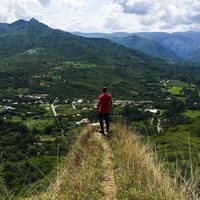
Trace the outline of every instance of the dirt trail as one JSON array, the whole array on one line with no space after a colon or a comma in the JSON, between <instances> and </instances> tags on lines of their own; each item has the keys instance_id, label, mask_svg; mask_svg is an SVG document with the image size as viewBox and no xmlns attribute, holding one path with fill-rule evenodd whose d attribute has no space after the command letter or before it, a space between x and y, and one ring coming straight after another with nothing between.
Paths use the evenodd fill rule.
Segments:
<instances>
[{"instance_id":1,"label":"dirt trail","mask_svg":"<svg viewBox=\"0 0 200 200\"><path fill-rule=\"evenodd\" d=\"M112 160L113 158L113 154L111 148L109 144L100 134L96 133L95 132L95 136L101 143L103 148L104 154L104 158L103 165L104 171L103 180L104 194L102 198L102 200L116 200L117 198L117 189L115 181L115 177L114 173Z\"/></svg>"}]
</instances>

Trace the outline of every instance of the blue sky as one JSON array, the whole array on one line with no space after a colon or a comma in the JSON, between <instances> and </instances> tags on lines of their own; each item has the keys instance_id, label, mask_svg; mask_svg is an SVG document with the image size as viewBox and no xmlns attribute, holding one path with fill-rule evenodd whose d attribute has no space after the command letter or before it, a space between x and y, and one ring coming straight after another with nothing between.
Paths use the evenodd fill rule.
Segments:
<instances>
[{"instance_id":1,"label":"blue sky","mask_svg":"<svg viewBox=\"0 0 200 200\"><path fill-rule=\"evenodd\" d=\"M196 31L200 31L200 0L0 0L0 22L10 23L19 19L25 19L27 20L33 17L46 24L54 28L58 28L67 31L96 32L109 32L124 31L128 32L151 31L164 31L169 32L195 30Z\"/></svg>"}]
</instances>

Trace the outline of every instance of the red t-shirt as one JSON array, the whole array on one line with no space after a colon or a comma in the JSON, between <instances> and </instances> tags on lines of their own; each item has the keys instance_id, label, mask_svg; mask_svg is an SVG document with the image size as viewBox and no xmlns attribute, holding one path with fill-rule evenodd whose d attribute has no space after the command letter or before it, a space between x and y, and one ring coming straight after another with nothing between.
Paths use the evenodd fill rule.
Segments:
<instances>
[{"instance_id":1,"label":"red t-shirt","mask_svg":"<svg viewBox=\"0 0 200 200\"><path fill-rule=\"evenodd\" d=\"M104 93L100 95L99 98L99 105L98 112L101 113L109 113L111 109L112 105L111 100L112 102L112 95L108 93Z\"/></svg>"}]
</instances>

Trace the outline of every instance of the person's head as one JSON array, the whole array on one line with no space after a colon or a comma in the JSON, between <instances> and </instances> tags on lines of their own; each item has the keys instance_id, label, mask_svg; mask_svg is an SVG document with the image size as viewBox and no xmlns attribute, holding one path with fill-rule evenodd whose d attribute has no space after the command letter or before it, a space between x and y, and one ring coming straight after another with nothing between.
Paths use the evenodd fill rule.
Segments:
<instances>
[{"instance_id":1,"label":"person's head","mask_svg":"<svg viewBox=\"0 0 200 200\"><path fill-rule=\"evenodd\" d=\"M103 93L106 93L107 92L107 88L105 87L103 87Z\"/></svg>"}]
</instances>

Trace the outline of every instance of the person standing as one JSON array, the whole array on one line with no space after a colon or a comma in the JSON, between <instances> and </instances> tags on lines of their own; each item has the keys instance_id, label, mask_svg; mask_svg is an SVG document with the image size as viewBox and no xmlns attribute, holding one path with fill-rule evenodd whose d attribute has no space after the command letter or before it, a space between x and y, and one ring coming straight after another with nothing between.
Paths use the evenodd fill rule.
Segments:
<instances>
[{"instance_id":1,"label":"person standing","mask_svg":"<svg viewBox=\"0 0 200 200\"><path fill-rule=\"evenodd\" d=\"M97 110L99 114L99 121L101 129L100 128L100 133L105 134L104 127L104 121L105 119L106 127L106 131L109 132L109 114L111 110L112 106L112 95L108 93L107 92L107 88L105 87L103 87L103 93L98 97L99 101Z\"/></svg>"}]
</instances>

